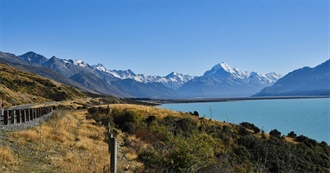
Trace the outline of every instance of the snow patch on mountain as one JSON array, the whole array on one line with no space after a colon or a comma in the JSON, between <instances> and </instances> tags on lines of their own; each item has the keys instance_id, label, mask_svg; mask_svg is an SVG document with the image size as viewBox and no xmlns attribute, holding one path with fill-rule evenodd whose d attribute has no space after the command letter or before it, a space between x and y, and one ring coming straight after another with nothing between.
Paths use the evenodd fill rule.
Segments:
<instances>
[{"instance_id":1,"label":"snow patch on mountain","mask_svg":"<svg viewBox=\"0 0 330 173\"><path fill-rule=\"evenodd\" d=\"M79 66L83 68L85 68L89 65L81 60L75 60L74 59L73 64Z\"/></svg>"},{"instance_id":2,"label":"snow patch on mountain","mask_svg":"<svg viewBox=\"0 0 330 173\"><path fill-rule=\"evenodd\" d=\"M212 68L212 69L205 72L203 76L206 77L213 77L225 79L228 78L244 80L256 80L261 83L273 83L277 81L282 76L279 74L277 74L273 72L265 74L261 74L254 72L248 73L250 72L244 71L243 71L237 68L233 68L224 62L217 64Z\"/></svg>"},{"instance_id":3,"label":"snow patch on mountain","mask_svg":"<svg viewBox=\"0 0 330 173\"><path fill-rule=\"evenodd\" d=\"M106 72L107 72L107 70L103 65L99 63L100 64L94 65L92 65L92 69L93 68L99 71Z\"/></svg>"},{"instance_id":4,"label":"snow patch on mountain","mask_svg":"<svg viewBox=\"0 0 330 173\"><path fill-rule=\"evenodd\" d=\"M194 78L194 77L189 75L185 75L175 72L173 72L166 76L153 76L141 74L136 74L132 71L130 69L126 70L109 70L105 68L102 64L98 64L92 66L93 69L104 72L122 80L125 79L132 79L138 82L146 84L151 83L160 83L169 88L174 89L174 90L178 88L188 81Z\"/></svg>"}]
</instances>

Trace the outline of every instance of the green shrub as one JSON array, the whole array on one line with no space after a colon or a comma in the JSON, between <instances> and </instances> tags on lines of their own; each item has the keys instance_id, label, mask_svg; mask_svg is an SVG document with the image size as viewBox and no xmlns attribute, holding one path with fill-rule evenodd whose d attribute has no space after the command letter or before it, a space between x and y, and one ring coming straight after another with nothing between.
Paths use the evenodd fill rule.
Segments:
<instances>
[{"instance_id":1,"label":"green shrub","mask_svg":"<svg viewBox=\"0 0 330 173\"><path fill-rule=\"evenodd\" d=\"M252 123L245 122L241 122L243 123L239 124L246 128L250 129L254 131L254 133L259 133L260 131L260 129Z\"/></svg>"},{"instance_id":2,"label":"green shrub","mask_svg":"<svg viewBox=\"0 0 330 173\"><path fill-rule=\"evenodd\" d=\"M277 129L273 129L275 130L272 130L269 132L270 136L276 137L277 138L281 138L281 131L280 133Z\"/></svg>"}]
</instances>

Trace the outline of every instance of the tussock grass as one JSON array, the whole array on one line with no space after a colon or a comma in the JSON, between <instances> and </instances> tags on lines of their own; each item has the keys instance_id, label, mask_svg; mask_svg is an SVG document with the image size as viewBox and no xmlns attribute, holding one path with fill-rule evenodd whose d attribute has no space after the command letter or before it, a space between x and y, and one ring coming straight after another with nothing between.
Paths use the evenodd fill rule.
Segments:
<instances>
[{"instance_id":1,"label":"tussock grass","mask_svg":"<svg viewBox=\"0 0 330 173\"><path fill-rule=\"evenodd\" d=\"M112 108L120 110L129 109L129 110L138 114L146 116L152 115L156 115L158 116L156 117L161 119L169 115L174 116L186 116L182 113L173 111L162 108L158 108L151 106L134 105L130 104L113 104L115 105L111 105L111 110Z\"/></svg>"},{"instance_id":2,"label":"tussock grass","mask_svg":"<svg viewBox=\"0 0 330 173\"><path fill-rule=\"evenodd\" d=\"M17 141L20 145L24 145L31 142L37 142L39 140L39 136L37 132L38 131L32 130L23 130L25 131L20 131L16 133L15 132L13 136L17 138L18 139Z\"/></svg>"},{"instance_id":3,"label":"tussock grass","mask_svg":"<svg viewBox=\"0 0 330 173\"><path fill-rule=\"evenodd\" d=\"M6 133L7 138L14 146L15 150L11 152L10 148L0 149L0 162L5 162L2 160L6 159L6 163L11 163L6 170L10 170L14 169L14 153L16 153L20 158L18 169L22 172L102 172L109 164L108 144L104 142L105 138L104 133L108 131L105 127L99 126L94 126L95 122L94 120L85 120L86 111L58 111L42 125L26 130Z\"/></svg>"},{"instance_id":4,"label":"tussock grass","mask_svg":"<svg viewBox=\"0 0 330 173\"><path fill-rule=\"evenodd\" d=\"M17 163L14 155L12 150L9 147L5 146L0 146L0 163L3 163L0 165L5 166L16 165ZM1 167L0 169L1 171Z\"/></svg>"}]
</instances>

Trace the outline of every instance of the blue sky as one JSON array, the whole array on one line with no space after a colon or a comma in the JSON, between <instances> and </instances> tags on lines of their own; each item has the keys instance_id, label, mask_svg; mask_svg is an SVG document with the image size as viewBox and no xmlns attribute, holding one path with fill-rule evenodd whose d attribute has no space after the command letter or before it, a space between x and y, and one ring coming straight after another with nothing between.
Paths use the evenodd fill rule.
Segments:
<instances>
[{"instance_id":1,"label":"blue sky","mask_svg":"<svg viewBox=\"0 0 330 173\"><path fill-rule=\"evenodd\" d=\"M305 66L313 67L329 59L329 17L330 2L326 0L282 0L278 1L272 0L231 1L223 0L181 0L177 1L171 0L115 1L83 0L79 1L71 0L48 1L36 0L0 0L0 51L8 52L20 55L28 51L33 51L49 58L54 55L64 59L80 59L92 65L102 63L109 69L125 70L130 69L137 74L158 75L166 75L173 71L185 74L196 75L201 75L218 63L225 62L232 67L236 67L242 70L264 73L273 71L284 75L293 70Z\"/></svg>"}]
</instances>

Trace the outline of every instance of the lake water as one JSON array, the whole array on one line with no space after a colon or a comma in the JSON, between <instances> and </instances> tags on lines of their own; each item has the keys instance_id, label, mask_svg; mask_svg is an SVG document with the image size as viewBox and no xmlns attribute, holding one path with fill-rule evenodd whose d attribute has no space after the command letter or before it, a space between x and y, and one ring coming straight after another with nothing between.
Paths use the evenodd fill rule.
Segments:
<instances>
[{"instance_id":1,"label":"lake water","mask_svg":"<svg viewBox=\"0 0 330 173\"><path fill-rule=\"evenodd\" d=\"M290 131L294 131L298 135L304 135L316 140L319 142L324 141L330 144L330 98L318 98L316 99L291 99L269 100L248 100L242 101L220 102L190 103L164 104L159 107L177 111L188 112L198 111L200 116L206 115L204 116L209 119L212 115L212 119L216 120L229 122L237 124L243 122L249 122L254 124L258 127L266 132L275 129L279 130L282 134L287 135Z\"/></svg>"}]
</instances>

